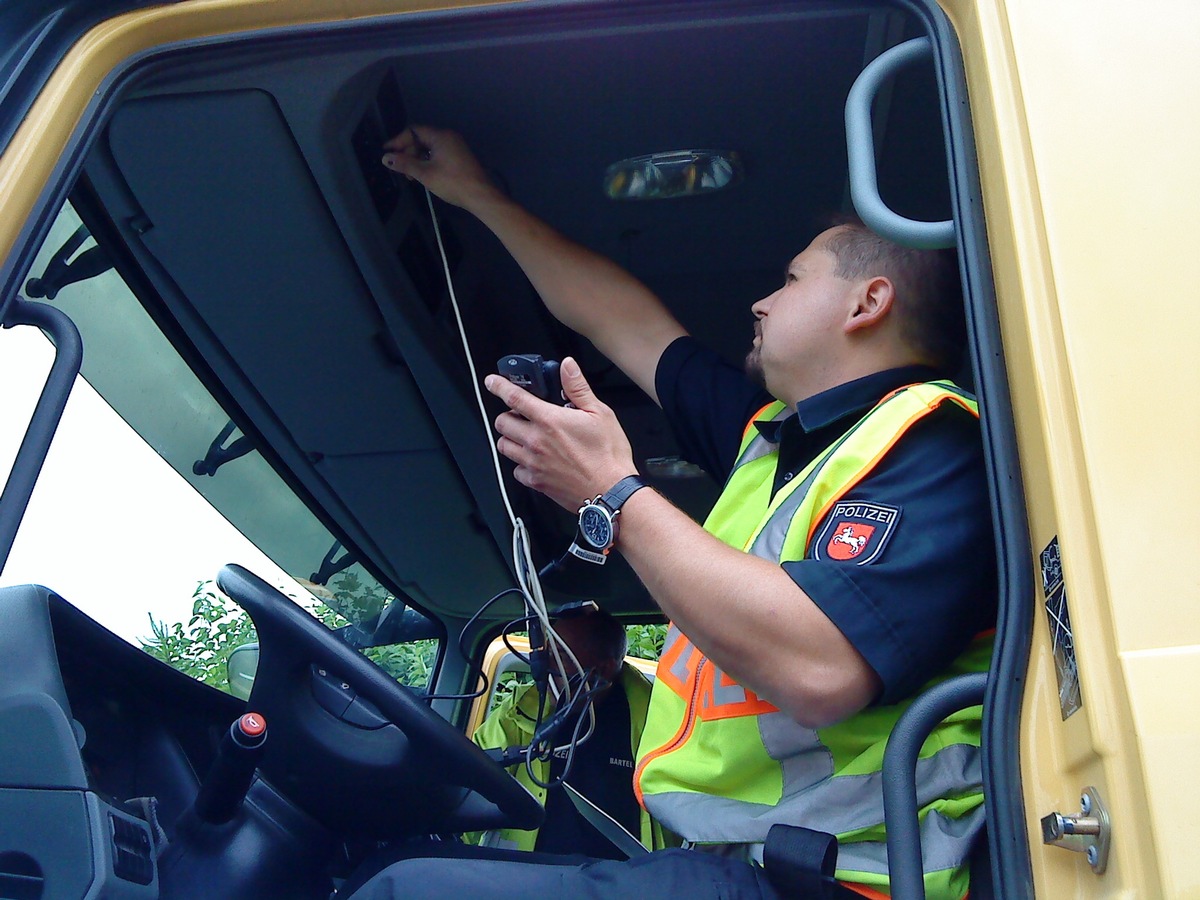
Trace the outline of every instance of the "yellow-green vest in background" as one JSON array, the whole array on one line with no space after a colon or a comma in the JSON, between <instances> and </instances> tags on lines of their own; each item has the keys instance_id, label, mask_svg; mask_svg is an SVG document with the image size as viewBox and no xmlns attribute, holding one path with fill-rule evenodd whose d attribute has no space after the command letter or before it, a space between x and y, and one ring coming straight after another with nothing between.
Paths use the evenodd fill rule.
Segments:
<instances>
[{"instance_id":1,"label":"yellow-green vest in background","mask_svg":"<svg viewBox=\"0 0 1200 900\"><path fill-rule=\"evenodd\" d=\"M528 745L532 739L537 712L537 694L533 684L519 685L477 728L473 737L475 743L485 749L501 748ZM630 716L630 748L636 752L644 727L650 696L650 684L646 677L632 665L624 664L618 677L618 683L625 690ZM530 851L535 848L539 830L504 829L467 835L468 842L489 846ZM649 850L678 846L678 839L664 832L662 827L642 808L639 839ZM508 771L544 805L547 789L531 779L523 761ZM533 760L534 773L540 782L549 782L550 760Z\"/></svg>"}]
</instances>

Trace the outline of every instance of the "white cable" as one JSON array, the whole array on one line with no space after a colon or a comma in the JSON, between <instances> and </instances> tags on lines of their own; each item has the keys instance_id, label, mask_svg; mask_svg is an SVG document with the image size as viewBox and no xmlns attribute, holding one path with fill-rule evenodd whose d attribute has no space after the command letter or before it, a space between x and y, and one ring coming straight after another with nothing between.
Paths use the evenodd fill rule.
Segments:
<instances>
[{"instance_id":1,"label":"white cable","mask_svg":"<svg viewBox=\"0 0 1200 900\"><path fill-rule=\"evenodd\" d=\"M564 652L576 671L583 675L583 668L568 645L557 634L551 625L537 569L533 561L528 532L522 520L515 515L504 480L495 441L488 439L487 443L491 454L495 476L506 511L513 528L513 562L517 580L529 612L539 620L557 671L564 673L568 671L561 658ZM431 191L425 188L425 194L456 324L464 352L477 405L486 436L490 434L491 428L480 387L480 383L456 295ZM572 699L569 695L566 702Z\"/></svg>"},{"instance_id":2,"label":"white cable","mask_svg":"<svg viewBox=\"0 0 1200 900\"><path fill-rule=\"evenodd\" d=\"M425 194L440 255L444 274L458 331L471 377L471 383L484 427L485 436L490 434L490 427L480 388L480 384L458 304L438 219L436 215L431 192L425 187ZM503 478L497 449L494 441L488 440L495 473L503 502L511 523L516 529L518 520L513 510Z\"/></svg>"}]
</instances>

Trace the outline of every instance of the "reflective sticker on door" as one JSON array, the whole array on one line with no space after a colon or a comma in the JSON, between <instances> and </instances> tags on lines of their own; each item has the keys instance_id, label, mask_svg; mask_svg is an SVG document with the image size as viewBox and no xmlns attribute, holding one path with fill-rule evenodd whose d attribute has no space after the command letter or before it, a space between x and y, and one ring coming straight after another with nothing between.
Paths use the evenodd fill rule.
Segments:
<instances>
[{"instance_id":1,"label":"reflective sticker on door","mask_svg":"<svg viewBox=\"0 0 1200 900\"><path fill-rule=\"evenodd\" d=\"M1082 703L1077 662L1063 576L1061 555L1057 535L1040 555L1043 589L1057 677L1062 718L1067 719L1081 707Z\"/></svg>"}]
</instances>

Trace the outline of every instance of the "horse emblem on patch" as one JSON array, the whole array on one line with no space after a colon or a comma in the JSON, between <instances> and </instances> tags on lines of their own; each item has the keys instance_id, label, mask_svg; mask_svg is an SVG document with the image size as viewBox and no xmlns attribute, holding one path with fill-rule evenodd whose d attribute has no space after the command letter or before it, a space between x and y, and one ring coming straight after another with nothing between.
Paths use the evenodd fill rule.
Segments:
<instances>
[{"instance_id":1,"label":"horse emblem on patch","mask_svg":"<svg viewBox=\"0 0 1200 900\"><path fill-rule=\"evenodd\" d=\"M901 511L899 507L870 502L840 501L830 511L820 532L813 544L813 558L864 565L878 558L895 530Z\"/></svg>"}]
</instances>

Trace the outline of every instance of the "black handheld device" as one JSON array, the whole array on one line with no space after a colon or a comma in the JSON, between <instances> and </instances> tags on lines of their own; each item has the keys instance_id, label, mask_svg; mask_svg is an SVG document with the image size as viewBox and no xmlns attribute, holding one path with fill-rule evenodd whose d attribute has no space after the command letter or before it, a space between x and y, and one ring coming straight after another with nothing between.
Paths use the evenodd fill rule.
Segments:
<instances>
[{"instance_id":1,"label":"black handheld device","mask_svg":"<svg viewBox=\"0 0 1200 900\"><path fill-rule=\"evenodd\" d=\"M497 371L519 386L543 400L555 403L565 402L562 392L558 361L546 360L538 354L509 354L497 361Z\"/></svg>"}]
</instances>

